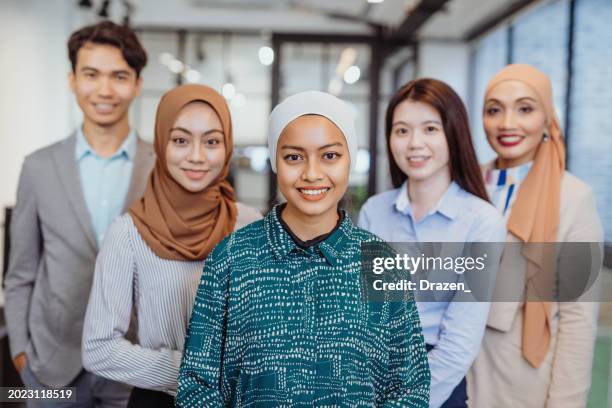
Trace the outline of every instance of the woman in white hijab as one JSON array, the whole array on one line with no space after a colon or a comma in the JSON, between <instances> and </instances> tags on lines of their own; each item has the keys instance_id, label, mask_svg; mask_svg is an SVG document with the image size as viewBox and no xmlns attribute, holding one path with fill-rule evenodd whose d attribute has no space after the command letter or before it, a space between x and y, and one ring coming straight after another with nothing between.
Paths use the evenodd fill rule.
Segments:
<instances>
[{"instance_id":1,"label":"woman in white hijab","mask_svg":"<svg viewBox=\"0 0 612 408\"><path fill-rule=\"evenodd\" d=\"M369 303L362 293L361 264L362 244L375 244L387 248L377 237L356 227L338 204L348 188L349 171L357 150L353 111L343 101L329 94L310 91L289 97L274 109L270 117L269 145L272 168L277 174L278 185L287 202L272 209L264 218L234 233L220 243L207 260L192 315L181 368L176 402L179 407L206 406L259 407L282 406L428 406L430 375L417 309L411 297L390 301L386 297Z\"/></svg>"}]
</instances>

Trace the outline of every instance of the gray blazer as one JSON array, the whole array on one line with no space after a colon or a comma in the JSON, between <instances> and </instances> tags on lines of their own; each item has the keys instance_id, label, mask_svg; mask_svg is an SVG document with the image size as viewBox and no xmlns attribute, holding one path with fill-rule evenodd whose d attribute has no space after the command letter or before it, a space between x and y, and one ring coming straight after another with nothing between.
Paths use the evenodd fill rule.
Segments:
<instances>
[{"instance_id":1,"label":"gray blazer","mask_svg":"<svg viewBox=\"0 0 612 408\"><path fill-rule=\"evenodd\" d=\"M53 387L62 387L70 383L82 369L81 346L83 323L91 286L98 247L82 189L75 153L76 135L67 138L37 151L25 158L18 186L17 199L11 222L11 247L8 270L5 281L5 313L12 357L25 351L31 370L40 382ZM123 209L127 211L132 202L142 196L155 159L152 146L139 138L135 157L130 185Z\"/></svg>"}]
</instances>

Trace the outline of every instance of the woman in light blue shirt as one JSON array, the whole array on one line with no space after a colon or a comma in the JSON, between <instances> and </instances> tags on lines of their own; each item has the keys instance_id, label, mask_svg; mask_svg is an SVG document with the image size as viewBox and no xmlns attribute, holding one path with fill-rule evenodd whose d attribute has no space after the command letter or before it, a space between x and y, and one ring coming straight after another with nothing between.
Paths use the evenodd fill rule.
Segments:
<instances>
[{"instance_id":1,"label":"woman in light blue shirt","mask_svg":"<svg viewBox=\"0 0 612 408\"><path fill-rule=\"evenodd\" d=\"M390 102L386 114L386 135L392 180L395 189L371 197L362 207L359 217L359 226L390 242L504 242L505 228L503 219L489 202L471 139L466 111L458 95L445 83L432 79L420 79L411 82L399 89ZM484 331L489 307L489 302L467 302L457 290L439 302L416 302L427 347L431 373L430 407L466 407L467 400L465 376L478 352ZM500 251L493 251L488 254L488 273L493 273L499 261Z\"/></svg>"}]
</instances>

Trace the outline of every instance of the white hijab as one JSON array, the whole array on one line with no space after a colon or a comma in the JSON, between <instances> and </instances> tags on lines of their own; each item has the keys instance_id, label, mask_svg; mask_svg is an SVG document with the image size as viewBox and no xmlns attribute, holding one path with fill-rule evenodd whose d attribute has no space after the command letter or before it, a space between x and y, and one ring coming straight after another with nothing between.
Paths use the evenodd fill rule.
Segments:
<instances>
[{"instance_id":1,"label":"white hijab","mask_svg":"<svg viewBox=\"0 0 612 408\"><path fill-rule=\"evenodd\" d=\"M289 123L301 116L312 114L319 115L325 117L334 123L342 132L347 142L351 166L353 170L356 161L358 145L355 129L355 113L351 106L337 97L327 93L318 91L305 91L288 97L274 108L270 115L269 122L268 145L272 170L276 173L276 153L278 141L283 130Z\"/></svg>"}]
</instances>

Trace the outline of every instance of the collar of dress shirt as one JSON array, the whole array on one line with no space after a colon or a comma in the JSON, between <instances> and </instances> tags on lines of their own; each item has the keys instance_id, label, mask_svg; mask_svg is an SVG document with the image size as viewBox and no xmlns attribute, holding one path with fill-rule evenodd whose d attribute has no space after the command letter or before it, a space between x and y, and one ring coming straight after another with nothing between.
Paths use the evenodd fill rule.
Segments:
<instances>
[{"instance_id":1,"label":"collar of dress shirt","mask_svg":"<svg viewBox=\"0 0 612 408\"><path fill-rule=\"evenodd\" d=\"M120 156L123 156L129 160L133 160L136 153L136 147L137 137L134 129L130 129L128 136L116 152L108 159L110 160ZM77 161L88 155L97 155L86 139L81 126L77 129L76 138L75 154Z\"/></svg>"},{"instance_id":2,"label":"collar of dress shirt","mask_svg":"<svg viewBox=\"0 0 612 408\"><path fill-rule=\"evenodd\" d=\"M339 217L336 224L332 230L324 234L322 234L312 239L305 241L296 236L290 228L282 218L282 212L287 203L285 203L275 207L277 213L277 217L279 221L285 230L287 232L300 248L304 249L322 242L330 236L340 225L346 215L344 211L338 210Z\"/></svg>"},{"instance_id":3,"label":"collar of dress shirt","mask_svg":"<svg viewBox=\"0 0 612 408\"><path fill-rule=\"evenodd\" d=\"M458 212L457 199L462 192L461 187L453 180L446 191L435 206L429 211L427 215L438 213L452 220L456 217ZM412 209L408 193L408 180L406 180L399 189L397 196L394 203L395 209L402 214L412 217Z\"/></svg>"},{"instance_id":4,"label":"collar of dress shirt","mask_svg":"<svg viewBox=\"0 0 612 408\"><path fill-rule=\"evenodd\" d=\"M340 210L343 212L343 218L339 225L335 228L329 236L321 242L304 249L299 246L285 229L278 218L276 206L264 217L264 227L266 231L269 244L276 258L280 260L285 258L291 251L302 251L313 255L318 249L329 264L333 266L337 265L339 258L347 246L352 228L354 228L350 219L344 210Z\"/></svg>"}]
</instances>

